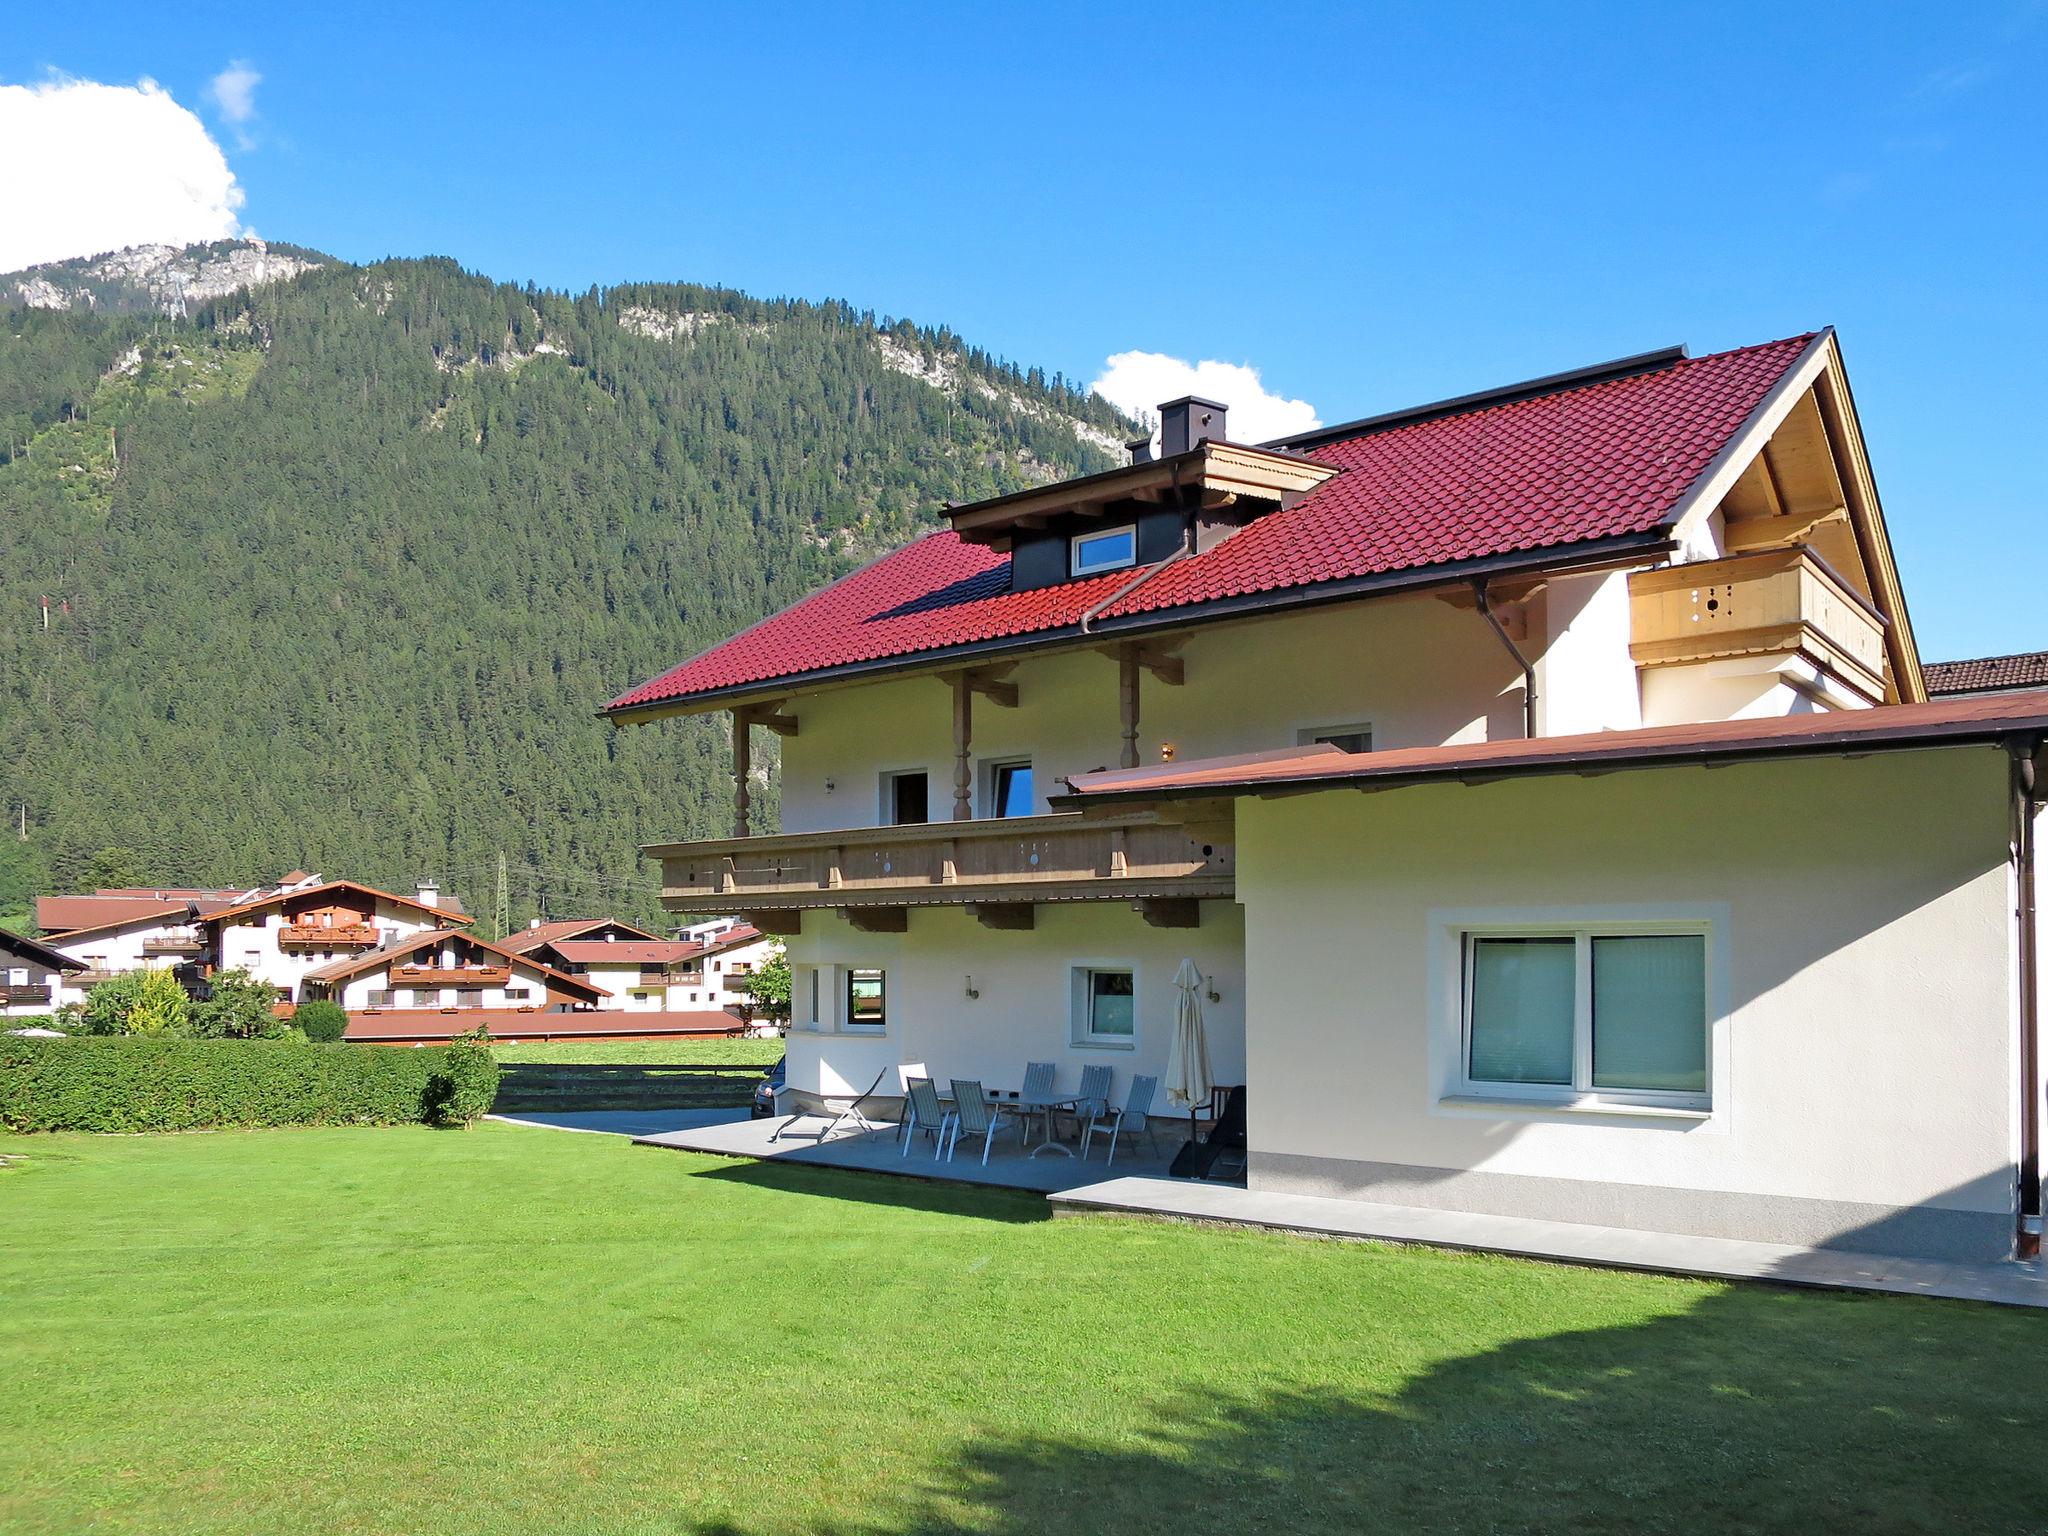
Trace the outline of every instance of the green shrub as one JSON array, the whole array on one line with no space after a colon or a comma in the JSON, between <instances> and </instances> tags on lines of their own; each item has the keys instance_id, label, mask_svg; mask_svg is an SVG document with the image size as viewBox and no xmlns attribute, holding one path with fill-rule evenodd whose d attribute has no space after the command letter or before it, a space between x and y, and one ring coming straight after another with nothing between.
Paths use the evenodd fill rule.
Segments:
<instances>
[{"instance_id":1,"label":"green shrub","mask_svg":"<svg viewBox=\"0 0 2048 1536\"><path fill-rule=\"evenodd\" d=\"M127 1033L127 1021L139 1002L143 973L139 971L127 971L96 984L87 991L80 1015L80 1024L84 1033L91 1035L117 1035Z\"/></svg>"},{"instance_id":2,"label":"green shrub","mask_svg":"<svg viewBox=\"0 0 2048 1536\"><path fill-rule=\"evenodd\" d=\"M190 1005L191 1035L201 1039L276 1037L285 1026L272 1010L280 995L278 987L252 977L246 969L236 968L219 972L210 978L208 999Z\"/></svg>"},{"instance_id":3,"label":"green shrub","mask_svg":"<svg viewBox=\"0 0 2048 1536\"><path fill-rule=\"evenodd\" d=\"M343 1044L313 1046L286 1040L197 1041L159 1038L85 1036L51 1040L0 1035L0 1126L13 1131L141 1132L303 1124L463 1123L486 1111L496 1087L496 1065L487 1052Z\"/></svg>"},{"instance_id":4,"label":"green shrub","mask_svg":"<svg viewBox=\"0 0 2048 1536\"><path fill-rule=\"evenodd\" d=\"M315 999L299 1005L290 1021L311 1041L323 1043L341 1041L348 1023L348 1015L341 1005L329 999Z\"/></svg>"}]
</instances>

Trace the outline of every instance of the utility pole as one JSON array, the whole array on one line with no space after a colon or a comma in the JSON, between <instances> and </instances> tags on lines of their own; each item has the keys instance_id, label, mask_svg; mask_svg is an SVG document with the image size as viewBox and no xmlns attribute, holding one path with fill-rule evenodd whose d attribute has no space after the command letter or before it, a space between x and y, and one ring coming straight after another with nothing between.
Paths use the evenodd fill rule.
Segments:
<instances>
[{"instance_id":1,"label":"utility pole","mask_svg":"<svg viewBox=\"0 0 2048 1536\"><path fill-rule=\"evenodd\" d=\"M501 849L497 854L494 902L494 917L497 937L502 940L509 934L509 909L507 875L507 861Z\"/></svg>"},{"instance_id":2,"label":"utility pole","mask_svg":"<svg viewBox=\"0 0 2048 1536\"><path fill-rule=\"evenodd\" d=\"M24 799L19 806L19 829L18 836L21 841L27 841L26 822L27 803Z\"/></svg>"}]
</instances>

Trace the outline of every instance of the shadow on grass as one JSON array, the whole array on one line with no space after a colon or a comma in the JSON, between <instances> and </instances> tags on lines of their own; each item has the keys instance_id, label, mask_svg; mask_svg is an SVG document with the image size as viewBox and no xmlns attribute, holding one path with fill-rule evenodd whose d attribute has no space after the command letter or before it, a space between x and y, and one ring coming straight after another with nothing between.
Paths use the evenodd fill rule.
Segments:
<instances>
[{"instance_id":1,"label":"shadow on grass","mask_svg":"<svg viewBox=\"0 0 2048 1536\"><path fill-rule=\"evenodd\" d=\"M740 1184L776 1193L1016 1223L1052 1220L1052 1209L1042 1192L985 1185L972 1185L794 1161L734 1160L695 1172L694 1177Z\"/></svg>"},{"instance_id":2,"label":"shadow on grass","mask_svg":"<svg viewBox=\"0 0 2048 1536\"><path fill-rule=\"evenodd\" d=\"M1157 1530L1226 1533L1401 1531L1464 1532L2039 1532L2048 1506L2047 1418L2034 1367L2048 1355L2048 1316L1962 1304L1741 1288L1711 1290L1688 1311L1639 1324L1526 1338L1433 1365L1385 1398L1297 1390L1160 1398L1116 1438L1049 1435L994 1437L965 1445L885 1517L821 1529L863 1533ZM710 1523L703 1532L745 1536L745 1527Z\"/></svg>"}]
</instances>

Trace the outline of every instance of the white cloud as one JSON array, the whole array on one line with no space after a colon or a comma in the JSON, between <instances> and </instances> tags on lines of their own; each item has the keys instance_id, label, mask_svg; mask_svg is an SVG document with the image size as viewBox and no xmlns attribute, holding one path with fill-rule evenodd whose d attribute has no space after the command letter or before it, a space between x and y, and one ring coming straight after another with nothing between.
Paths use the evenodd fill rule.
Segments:
<instances>
[{"instance_id":1,"label":"white cloud","mask_svg":"<svg viewBox=\"0 0 2048 1536\"><path fill-rule=\"evenodd\" d=\"M257 116L253 93L264 77L244 60L235 60L211 79L206 89L206 95L214 104L222 120L235 127L239 149L247 150L254 147L254 141L246 126Z\"/></svg>"},{"instance_id":2,"label":"white cloud","mask_svg":"<svg viewBox=\"0 0 2048 1536\"><path fill-rule=\"evenodd\" d=\"M1190 394L1220 401L1229 408L1228 437L1235 442L1254 443L1307 431L1323 424L1314 407L1306 400L1290 399L1266 390L1255 367L1210 360L1192 362L1160 353L1129 351L1111 355L1091 389L1130 415L1152 417L1161 403Z\"/></svg>"},{"instance_id":3,"label":"white cloud","mask_svg":"<svg viewBox=\"0 0 2048 1536\"><path fill-rule=\"evenodd\" d=\"M198 118L148 77L129 87L56 77L34 86L0 85L0 146L18 147L9 160L4 218L0 218L0 271L148 243L185 244L231 237L239 233L243 194L222 152Z\"/></svg>"}]
</instances>

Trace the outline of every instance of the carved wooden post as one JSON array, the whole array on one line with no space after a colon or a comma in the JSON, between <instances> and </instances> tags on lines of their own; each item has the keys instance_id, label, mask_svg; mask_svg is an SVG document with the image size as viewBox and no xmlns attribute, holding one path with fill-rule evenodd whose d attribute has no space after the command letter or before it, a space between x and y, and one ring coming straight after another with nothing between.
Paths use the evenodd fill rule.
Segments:
<instances>
[{"instance_id":1,"label":"carved wooden post","mask_svg":"<svg viewBox=\"0 0 2048 1536\"><path fill-rule=\"evenodd\" d=\"M1119 695L1122 741L1120 764L1124 769L1139 766L1138 734L1139 722L1139 685L1140 649L1137 644L1126 644L1118 650Z\"/></svg>"},{"instance_id":2,"label":"carved wooden post","mask_svg":"<svg viewBox=\"0 0 2048 1536\"><path fill-rule=\"evenodd\" d=\"M731 711L734 787L734 836L741 838L750 836L749 816L750 796L749 782L751 767L750 720L745 708Z\"/></svg>"},{"instance_id":3,"label":"carved wooden post","mask_svg":"<svg viewBox=\"0 0 2048 1536\"><path fill-rule=\"evenodd\" d=\"M968 674L963 672L953 677L953 740L955 756L953 820L972 819L972 773L970 759L972 724L972 688Z\"/></svg>"}]
</instances>

